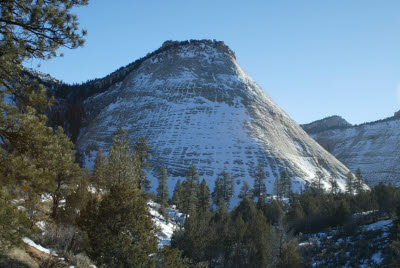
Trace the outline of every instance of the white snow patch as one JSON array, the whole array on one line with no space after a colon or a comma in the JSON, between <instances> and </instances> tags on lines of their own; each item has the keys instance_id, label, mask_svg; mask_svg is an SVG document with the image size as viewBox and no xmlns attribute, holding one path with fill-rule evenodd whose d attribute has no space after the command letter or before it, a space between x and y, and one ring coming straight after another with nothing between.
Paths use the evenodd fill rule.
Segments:
<instances>
[{"instance_id":1,"label":"white snow patch","mask_svg":"<svg viewBox=\"0 0 400 268\"><path fill-rule=\"evenodd\" d=\"M28 237L24 237L23 240L24 242L30 246L31 246L37 249L38 250L51 255L56 256L58 255L53 251L53 250L45 248L38 244L37 244L29 238Z\"/></svg>"},{"instance_id":2,"label":"white snow patch","mask_svg":"<svg viewBox=\"0 0 400 268\"><path fill-rule=\"evenodd\" d=\"M380 230L387 230L392 224L392 219L388 219L390 220L383 220L367 225L364 226L364 231L370 231L382 229Z\"/></svg>"}]
</instances>

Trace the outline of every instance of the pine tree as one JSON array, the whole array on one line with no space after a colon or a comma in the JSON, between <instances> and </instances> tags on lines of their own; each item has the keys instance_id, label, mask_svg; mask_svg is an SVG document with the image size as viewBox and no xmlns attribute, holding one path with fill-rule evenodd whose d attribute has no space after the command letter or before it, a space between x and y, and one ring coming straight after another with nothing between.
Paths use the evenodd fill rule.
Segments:
<instances>
[{"instance_id":1,"label":"pine tree","mask_svg":"<svg viewBox=\"0 0 400 268\"><path fill-rule=\"evenodd\" d=\"M21 245L22 243L21 237L31 235L33 231L31 227L32 223L27 217L24 211L18 209L17 205L12 204L11 199L8 195L1 191L0 192L0 251L0 255L7 252L9 248L15 245Z\"/></svg>"},{"instance_id":2,"label":"pine tree","mask_svg":"<svg viewBox=\"0 0 400 268\"><path fill-rule=\"evenodd\" d=\"M61 127L59 127L57 135L59 147L58 157L53 166L47 167L51 170L54 170L56 177L55 181L56 187L48 191L52 197L53 201L52 213L52 217L55 218L58 216L59 204L61 200L65 198L76 190L78 182L82 179L83 174L81 169L77 163L74 163L75 160L74 155L74 145L70 140L64 133Z\"/></svg>"},{"instance_id":3,"label":"pine tree","mask_svg":"<svg viewBox=\"0 0 400 268\"><path fill-rule=\"evenodd\" d=\"M323 190L322 185L322 181L324 177L323 173L319 170L316 173L315 184L316 184L315 187L318 191L320 193L322 193Z\"/></svg>"},{"instance_id":4,"label":"pine tree","mask_svg":"<svg viewBox=\"0 0 400 268\"><path fill-rule=\"evenodd\" d=\"M95 158L93 171L91 175L91 182L93 186L94 186L98 194L100 190L104 190L106 189L107 181L109 178L107 178L107 160L102 150L99 150L96 155L96 158Z\"/></svg>"},{"instance_id":5,"label":"pine tree","mask_svg":"<svg viewBox=\"0 0 400 268\"><path fill-rule=\"evenodd\" d=\"M336 195L338 193L339 189L339 187L336 179L332 174L329 178L329 182L331 190L331 194Z\"/></svg>"},{"instance_id":6,"label":"pine tree","mask_svg":"<svg viewBox=\"0 0 400 268\"><path fill-rule=\"evenodd\" d=\"M252 198L252 192L249 185L246 181L244 181L242 186L240 190L239 198L245 199L246 198Z\"/></svg>"},{"instance_id":7,"label":"pine tree","mask_svg":"<svg viewBox=\"0 0 400 268\"><path fill-rule=\"evenodd\" d=\"M281 171L280 176L281 177L276 177L274 185L274 191L276 195L278 198L281 197L285 196L287 197L291 194L292 190L291 180L286 171Z\"/></svg>"},{"instance_id":8,"label":"pine tree","mask_svg":"<svg viewBox=\"0 0 400 268\"><path fill-rule=\"evenodd\" d=\"M354 193L354 176L352 172L350 170L347 175L346 186L346 193L350 195L353 195Z\"/></svg>"},{"instance_id":9,"label":"pine tree","mask_svg":"<svg viewBox=\"0 0 400 268\"><path fill-rule=\"evenodd\" d=\"M266 176L264 172L263 167L260 165L258 165L255 169L254 175L253 176L254 180L253 187L253 191L254 197L259 197L266 194L266 187L265 182Z\"/></svg>"},{"instance_id":10,"label":"pine tree","mask_svg":"<svg viewBox=\"0 0 400 268\"><path fill-rule=\"evenodd\" d=\"M276 175L275 177L274 186L274 192L277 197L277 198L281 198L283 196L284 188L283 190L284 186L284 182L282 182L281 177L280 177Z\"/></svg>"},{"instance_id":11,"label":"pine tree","mask_svg":"<svg viewBox=\"0 0 400 268\"><path fill-rule=\"evenodd\" d=\"M164 246L163 248L159 250L158 258L158 262L156 267L161 268L185 268L187 267L184 262L182 255L182 252L177 249L173 248L173 249L168 246Z\"/></svg>"},{"instance_id":12,"label":"pine tree","mask_svg":"<svg viewBox=\"0 0 400 268\"><path fill-rule=\"evenodd\" d=\"M193 184L193 181L189 181L185 180L187 181L182 182L180 189L179 195L180 199L180 206L179 208L181 212L185 214L186 219L188 215L192 215L196 210L196 206L198 202L196 188L194 187L198 184Z\"/></svg>"},{"instance_id":13,"label":"pine tree","mask_svg":"<svg viewBox=\"0 0 400 268\"><path fill-rule=\"evenodd\" d=\"M209 215L210 211L210 202L211 204L210 197L210 191L206 183L205 179L203 179L201 183L199 188L198 201L198 213L199 217L206 215Z\"/></svg>"},{"instance_id":14,"label":"pine tree","mask_svg":"<svg viewBox=\"0 0 400 268\"><path fill-rule=\"evenodd\" d=\"M359 167L356 171L354 182L354 189L356 193L359 193L363 192L363 183L364 185L362 173L360 168Z\"/></svg>"},{"instance_id":15,"label":"pine tree","mask_svg":"<svg viewBox=\"0 0 400 268\"><path fill-rule=\"evenodd\" d=\"M78 6L87 4L87 0L79 0L69 3L60 0L48 1L23 1L11 0L0 2L0 99L0 156L2 160L0 164L0 192L2 192L0 213L6 212L7 218L0 217L0 247L11 245L18 240L22 230L26 227L26 215L22 212L14 213L15 206L11 204L12 196L7 196L11 187L20 187L25 191L29 191L33 195L39 195L48 190L55 191L56 187L55 178L57 174L54 169L58 158L59 148L59 140L52 129L47 126L47 117L42 114L50 103L44 87L37 80L24 76L22 63L33 58L44 60L57 56L57 49L61 47L74 48L81 46L84 41L82 37L85 33L78 33L78 26L77 17L71 14L71 9ZM13 228L12 237L7 237L5 229ZM61 156L64 163L65 158ZM53 170L49 169L50 165Z\"/></svg>"},{"instance_id":16,"label":"pine tree","mask_svg":"<svg viewBox=\"0 0 400 268\"><path fill-rule=\"evenodd\" d=\"M77 186L76 190L72 192L68 195L66 197L65 207L61 214L62 222L65 223L70 223L75 224L76 219L78 218L80 213L86 206L91 196L90 192L88 190L88 181L89 173L87 173L80 177L81 178L77 182Z\"/></svg>"},{"instance_id":17,"label":"pine tree","mask_svg":"<svg viewBox=\"0 0 400 268\"><path fill-rule=\"evenodd\" d=\"M277 267L281 267L284 268L288 267L295 268L299 268L303 267L303 266L300 255L298 252L298 247L296 243L298 241L294 240L290 241L284 245L281 256L280 257L279 264L278 262Z\"/></svg>"},{"instance_id":18,"label":"pine tree","mask_svg":"<svg viewBox=\"0 0 400 268\"><path fill-rule=\"evenodd\" d=\"M126 130L120 128L114 135L113 139L113 143L109 151L107 162L107 184L106 188L108 189L115 185L119 184L126 183L133 185L138 185L138 170L135 170L136 162L132 155L130 148L129 142L126 138Z\"/></svg>"},{"instance_id":19,"label":"pine tree","mask_svg":"<svg viewBox=\"0 0 400 268\"><path fill-rule=\"evenodd\" d=\"M88 252L90 257L97 262L98 265L109 267L155 267L155 260L150 256L157 251L157 241L154 224L149 214L146 203L139 190L135 189L136 185L132 185L128 179L122 179L120 184L114 184L99 205L89 202L78 223L81 228L88 234L90 246Z\"/></svg>"},{"instance_id":20,"label":"pine tree","mask_svg":"<svg viewBox=\"0 0 400 268\"><path fill-rule=\"evenodd\" d=\"M234 193L234 187L233 178L226 171L222 171L218 176L215 182L215 185L214 190L212 195L213 199L217 206L220 206L219 202L221 198L229 205L231 197L233 197Z\"/></svg>"},{"instance_id":21,"label":"pine tree","mask_svg":"<svg viewBox=\"0 0 400 268\"><path fill-rule=\"evenodd\" d=\"M181 182L179 178L177 182L176 182L171 201L173 205L174 205L178 208L180 208L181 204L181 199L180 195L181 191Z\"/></svg>"},{"instance_id":22,"label":"pine tree","mask_svg":"<svg viewBox=\"0 0 400 268\"><path fill-rule=\"evenodd\" d=\"M193 182L194 183L199 184L199 177L196 167L192 164L189 168L186 173L186 180L189 181Z\"/></svg>"},{"instance_id":23,"label":"pine tree","mask_svg":"<svg viewBox=\"0 0 400 268\"><path fill-rule=\"evenodd\" d=\"M158 182L157 195L156 199L159 204L163 207L165 207L168 205L169 193L168 184L167 186L168 175L166 171L162 166L159 171L158 178L157 176Z\"/></svg>"},{"instance_id":24,"label":"pine tree","mask_svg":"<svg viewBox=\"0 0 400 268\"><path fill-rule=\"evenodd\" d=\"M149 169L149 165L148 161L150 158L150 154L151 146L147 144L147 141L145 137L141 137L134 147L135 153L134 152L136 173L138 174L138 179L139 177L138 183L139 189L143 190L148 192L151 188L150 183L146 176L146 172L145 171Z\"/></svg>"}]
</instances>

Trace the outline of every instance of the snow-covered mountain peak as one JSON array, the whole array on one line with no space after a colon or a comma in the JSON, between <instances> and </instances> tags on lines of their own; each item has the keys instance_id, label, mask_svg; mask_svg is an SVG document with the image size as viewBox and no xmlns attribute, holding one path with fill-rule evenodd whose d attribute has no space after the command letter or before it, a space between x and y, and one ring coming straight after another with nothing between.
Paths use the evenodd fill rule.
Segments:
<instances>
[{"instance_id":1,"label":"snow-covered mountain peak","mask_svg":"<svg viewBox=\"0 0 400 268\"><path fill-rule=\"evenodd\" d=\"M130 140L133 145L140 137L145 136L153 149L151 163L155 170L160 166L164 166L172 176L170 183L171 189L177 178L183 176L186 170L192 163L196 165L201 175L205 177L210 187L213 187L217 174L223 170L229 171L235 178L237 192L244 180L252 184L251 175L255 166L261 164L268 173L267 185L270 193L272 191L274 179L281 171L286 170L294 179L294 189L298 189L300 184L313 179L317 171L322 171L326 175L325 184L328 188L328 176L332 175L338 178L339 184L343 189L345 175L349 170L306 134L300 126L293 121L239 65L232 51L221 42L199 41L165 43L157 52L151 53L133 67L124 67L129 69L118 82L111 81L105 89L88 97L81 103L88 115L87 120L77 140L77 148L84 153L89 164L98 149L107 150L111 144L112 135L120 127L126 128ZM103 80L98 80L97 84L108 84Z\"/></svg>"}]
</instances>

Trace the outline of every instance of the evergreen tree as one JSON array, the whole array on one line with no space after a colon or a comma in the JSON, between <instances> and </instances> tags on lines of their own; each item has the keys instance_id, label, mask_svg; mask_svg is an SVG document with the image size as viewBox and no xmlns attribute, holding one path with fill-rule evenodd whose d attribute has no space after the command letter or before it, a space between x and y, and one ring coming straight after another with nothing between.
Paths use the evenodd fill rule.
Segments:
<instances>
[{"instance_id":1,"label":"evergreen tree","mask_svg":"<svg viewBox=\"0 0 400 268\"><path fill-rule=\"evenodd\" d=\"M234 194L234 185L233 178L226 171L222 171L218 176L215 182L215 185L213 193L212 192L213 199L217 206L220 206L219 201L222 199L220 198L224 199L225 203L229 204L231 198Z\"/></svg>"},{"instance_id":2,"label":"evergreen tree","mask_svg":"<svg viewBox=\"0 0 400 268\"><path fill-rule=\"evenodd\" d=\"M199 184L199 176L196 167L192 164L189 168L186 173L186 180L191 182L194 183ZM193 185L192 187L194 187Z\"/></svg>"},{"instance_id":3,"label":"evergreen tree","mask_svg":"<svg viewBox=\"0 0 400 268\"><path fill-rule=\"evenodd\" d=\"M181 191L181 182L179 178L175 185L175 187L173 192L172 201L171 199L172 204L176 206L178 208L180 208L181 204L181 199L180 195Z\"/></svg>"},{"instance_id":4,"label":"evergreen tree","mask_svg":"<svg viewBox=\"0 0 400 268\"><path fill-rule=\"evenodd\" d=\"M266 187L265 182L266 176L264 172L263 167L260 165L258 165L255 169L254 175L253 176L254 180L253 187L253 191L254 197L259 197L266 194Z\"/></svg>"},{"instance_id":5,"label":"evergreen tree","mask_svg":"<svg viewBox=\"0 0 400 268\"><path fill-rule=\"evenodd\" d=\"M59 156L60 148L60 141L52 129L46 126L47 120L43 113L50 103L45 90L38 82L22 75L24 69L22 63L33 58L44 60L57 56L57 49L61 47L76 48L83 44L82 34L78 33L78 26L77 17L71 14L71 9L77 6L88 4L86 0L79 0L72 2L68 2L60 0L48 1L25 1L11 0L0 2L0 140L0 155L1 159L0 170L1 213L6 213L7 217L0 217L0 247L11 245L18 240L22 230L26 227L26 218L24 213L15 211L15 206L10 202L13 198L10 194L10 187L20 187L30 192L31 196L38 195L49 190L54 192L56 188L55 178L60 174L60 166L56 163L58 159L66 165L64 156ZM6 230L13 229L11 237Z\"/></svg>"},{"instance_id":6,"label":"evergreen tree","mask_svg":"<svg viewBox=\"0 0 400 268\"><path fill-rule=\"evenodd\" d=\"M149 169L149 165L148 161L150 158L150 152L151 146L147 144L147 141L145 137L141 137L134 147L135 153L134 152L135 162L135 166L136 172L138 175L138 183L139 189L146 191L149 191L151 187L150 185L150 181L147 179L145 171Z\"/></svg>"},{"instance_id":7,"label":"evergreen tree","mask_svg":"<svg viewBox=\"0 0 400 268\"><path fill-rule=\"evenodd\" d=\"M186 219L188 215L192 215L196 210L196 206L198 202L197 197L197 184L193 184L193 181L189 181L185 180L187 181L182 182L180 189L179 195L180 199L180 206L179 208L181 212L185 214Z\"/></svg>"},{"instance_id":8,"label":"evergreen tree","mask_svg":"<svg viewBox=\"0 0 400 268\"><path fill-rule=\"evenodd\" d=\"M201 183L199 188L198 201L198 213L199 217L207 215L209 215L210 211L210 202L211 204L210 197L210 191L206 183L205 179L203 179Z\"/></svg>"},{"instance_id":9,"label":"evergreen tree","mask_svg":"<svg viewBox=\"0 0 400 268\"><path fill-rule=\"evenodd\" d=\"M315 185L317 190L320 194L323 190L322 185L322 181L324 177L323 173L319 170L316 173L316 180L315 178L316 185Z\"/></svg>"},{"instance_id":10,"label":"evergreen tree","mask_svg":"<svg viewBox=\"0 0 400 268\"><path fill-rule=\"evenodd\" d=\"M61 200L65 198L72 193L77 189L77 185L80 179L82 179L82 171L78 164L73 162L75 161L74 154L74 145L70 140L64 133L61 127L59 127L57 135L59 147L58 148L57 158L53 166L48 166L49 169L54 171L56 175L55 182L55 187L48 190L53 200L52 213L52 217L55 218L58 216L59 204Z\"/></svg>"},{"instance_id":11,"label":"evergreen tree","mask_svg":"<svg viewBox=\"0 0 400 268\"><path fill-rule=\"evenodd\" d=\"M294 240L292 240L285 244L283 248L282 253L280 257L279 264L278 262L277 267L281 267L284 268L288 267L295 268L299 268L303 267L303 266L300 255L298 252L298 247L296 243L298 241Z\"/></svg>"},{"instance_id":12,"label":"evergreen tree","mask_svg":"<svg viewBox=\"0 0 400 268\"><path fill-rule=\"evenodd\" d=\"M158 180L157 196L156 199L159 204L163 207L166 207L168 203L169 195L169 191L167 183L168 177L168 175L166 171L163 167L161 167L157 178Z\"/></svg>"},{"instance_id":13,"label":"evergreen tree","mask_svg":"<svg viewBox=\"0 0 400 268\"><path fill-rule=\"evenodd\" d=\"M108 179L106 188L110 189L113 185L125 183L133 185L138 185L138 170L134 168L137 164L133 157L131 152L129 143L126 137L126 130L120 128L114 135L113 139L113 143L110 149L107 160L107 177Z\"/></svg>"},{"instance_id":14,"label":"evergreen tree","mask_svg":"<svg viewBox=\"0 0 400 268\"><path fill-rule=\"evenodd\" d=\"M336 195L337 195L338 191L339 191L339 187L337 181L337 180L332 174L329 178L329 182L331 190L331 194Z\"/></svg>"},{"instance_id":15,"label":"evergreen tree","mask_svg":"<svg viewBox=\"0 0 400 268\"><path fill-rule=\"evenodd\" d=\"M90 257L100 266L113 267L155 267L155 260L150 256L157 251L157 239L155 235L155 228L152 220L149 214L146 203L139 190L135 189L136 185L132 185L128 179L121 179L121 184L114 184L99 205L89 202L79 221L79 226L88 234L90 246L88 252Z\"/></svg>"},{"instance_id":16,"label":"evergreen tree","mask_svg":"<svg viewBox=\"0 0 400 268\"><path fill-rule=\"evenodd\" d=\"M33 230L31 229L32 223L27 217L24 211L18 209L17 205L12 204L9 196L4 193L5 192L0 191L0 251L0 255L7 252L9 248L15 245L22 245L21 237L31 235Z\"/></svg>"},{"instance_id":17,"label":"evergreen tree","mask_svg":"<svg viewBox=\"0 0 400 268\"><path fill-rule=\"evenodd\" d=\"M354 176L352 172L350 170L347 175L346 186L346 193L350 195L353 195L354 193Z\"/></svg>"},{"instance_id":18,"label":"evergreen tree","mask_svg":"<svg viewBox=\"0 0 400 268\"><path fill-rule=\"evenodd\" d=\"M359 167L356 171L354 182L354 189L356 193L359 193L363 192L363 183L364 185L362 173L360 168Z\"/></svg>"},{"instance_id":19,"label":"evergreen tree","mask_svg":"<svg viewBox=\"0 0 400 268\"><path fill-rule=\"evenodd\" d=\"M177 249L171 248L168 246L164 246L163 248L159 250L159 256L158 260L157 265L156 267L161 268L185 268L187 267L182 257L182 252Z\"/></svg>"},{"instance_id":20,"label":"evergreen tree","mask_svg":"<svg viewBox=\"0 0 400 268\"><path fill-rule=\"evenodd\" d=\"M193 214L193 213L196 209L198 202L199 181L199 177L196 169L194 165L191 165L187 171L186 174L186 180L181 184L180 189L179 195L180 199L180 208L183 213L187 216Z\"/></svg>"},{"instance_id":21,"label":"evergreen tree","mask_svg":"<svg viewBox=\"0 0 400 268\"><path fill-rule=\"evenodd\" d=\"M91 197L91 195L88 190L88 179L89 175L87 173L80 177L79 181L77 182L77 186L76 190L72 192L68 195L66 197L65 207L62 214L62 223L70 223L75 224L75 220L79 217L80 212L86 207L87 203Z\"/></svg>"},{"instance_id":22,"label":"evergreen tree","mask_svg":"<svg viewBox=\"0 0 400 268\"><path fill-rule=\"evenodd\" d=\"M106 189L107 181L109 178L107 178L107 160L102 150L99 150L96 155L96 158L95 158L93 171L91 175L91 181L92 185L96 188L97 193L101 192L100 191L100 190L104 190Z\"/></svg>"},{"instance_id":23,"label":"evergreen tree","mask_svg":"<svg viewBox=\"0 0 400 268\"><path fill-rule=\"evenodd\" d=\"M284 190L284 183L281 179L281 177L277 176L275 176L274 187L274 192L277 197L277 198L281 198L283 196Z\"/></svg>"},{"instance_id":24,"label":"evergreen tree","mask_svg":"<svg viewBox=\"0 0 400 268\"><path fill-rule=\"evenodd\" d=\"M252 192L250 188L250 187L246 181L244 181L242 186L240 190L239 198L243 198L241 199L248 198L252 198Z\"/></svg>"}]
</instances>

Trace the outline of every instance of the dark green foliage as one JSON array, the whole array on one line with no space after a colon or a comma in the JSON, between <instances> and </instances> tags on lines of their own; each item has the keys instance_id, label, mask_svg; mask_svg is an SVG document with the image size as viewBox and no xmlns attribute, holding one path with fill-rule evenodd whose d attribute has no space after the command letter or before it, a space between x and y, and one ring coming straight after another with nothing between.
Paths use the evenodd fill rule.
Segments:
<instances>
[{"instance_id":1,"label":"dark green foliage","mask_svg":"<svg viewBox=\"0 0 400 268\"><path fill-rule=\"evenodd\" d=\"M188 266L186 266L182 257L182 252L177 249L172 249L168 246L164 246L159 252L158 256L157 265L158 268L184 268Z\"/></svg>"},{"instance_id":2,"label":"dark green foliage","mask_svg":"<svg viewBox=\"0 0 400 268\"><path fill-rule=\"evenodd\" d=\"M168 203L169 195L169 191L167 183L168 177L168 175L166 171L163 167L161 167L157 178L158 180L158 184L156 200L162 207L166 207Z\"/></svg>"},{"instance_id":3,"label":"dark green foliage","mask_svg":"<svg viewBox=\"0 0 400 268\"><path fill-rule=\"evenodd\" d=\"M279 222L284 217L284 213L281 202L277 200L273 200L272 202L265 204L265 206L263 209L264 214L266 218L271 224L275 224Z\"/></svg>"},{"instance_id":4,"label":"dark green foliage","mask_svg":"<svg viewBox=\"0 0 400 268\"><path fill-rule=\"evenodd\" d=\"M375 197L380 211L387 214L392 215L400 202L400 193L397 187L391 186L392 185L387 186L382 183L380 183L372 189L372 192Z\"/></svg>"},{"instance_id":5,"label":"dark green foliage","mask_svg":"<svg viewBox=\"0 0 400 268\"><path fill-rule=\"evenodd\" d=\"M91 178L91 183L96 189L97 193L101 192L99 191L101 190L105 190L107 187L108 182L106 181L110 179L107 176L108 169L107 168L107 160L102 150L99 150L96 155L95 161L94 162L94 166Z\"/></svg>"},{"instance_id":6,"label":"dark green foliage","mask_svg":"<svg viewBox=\"0 0 400 268\"><path fill-rule=\"evenodd\" d=\"M210 191L206 183L205 179L203 179L201 183L199 188L198 199L198 214L202 216L204 215L208 215L210 212L210 207L211 203L210 196Z\"/></svg>"},{"instance_id":7,"label":"dark green foliage","mask_svg":"<svg viewBox=\"0 0 400 268\"><path fill-rule=\"evenodd\" d=\"M253 175L254 180L253 187L253 191L254 197L259 197L265 195L267 190L266 187L265 183L266 175L261 165L258 165L255 169L255 171Z\"/></svg>"},{"instance_id":8,"label":"dark green foliage","mask_svg":"<svg viewBox=\"0 0 400 268\"><path fill-rule=\"evenodd\" d=\"M147 144L147 141L145 137L141 137L134 147L135 153L134 151L135 165L135 171L138 177L138 185L139 189L146 191L149 191L151 187L150 185L150 181L147 179L145 171L149 169L149 165L148 161L150 158L150 152L151 146Z\"/></svg>"},{"instance_id":9,"label":"dark green foliage","mask_svg":"<svg viewBox=\"0 0 400 268\"><path fill-rule=\"evenodd\" d=\"M31 228L32 224L31 223L24 212L18 209L16 205L12 205L8 195L6 195L0 191L0 254L5 252L8 248L14 245L20 245L22 242L20 237L25 236L32 232Z\"/></svg>"},{"instance_id":10,"label":"dark green foliage","mask_svg":"<svg viewBox=\"0 0 400 268\"><path fill-rule=\"evenodd\" d=\"M250 188L250 187L246 181L244 181L242 186L240 190L239 196L238 197L243 199L246 198L251 198L252 196L252 192Z\"/></svg>"},{"instance_id":11,"label":"dark green foliage","mask_svg":"<svg viewBox=\"0 0 400 268\"><path fill-rule=\"evenodd\" d=\"M329 178L330 189L330 193L336 195L338 194L339 190L339 186L337 182L337 180L334 175L331 175Z\"/></svg>"},{"instance_id":12,"label":"dark green foliage","mask_svg":"<svg viewBox=\"0 0 400 268\"><path fill-rule=\"evenodd\" d=\"M199 184L199 177L196 167L192 164L189 168L186 173L186 180L189 181L193 182L194 183Z\"/></svg>"},{"instance_id":13,"label":"dark green foliage","mask_svg":"<svg viewBox=\"0 0 400 268\"><path fill-rule=\"evenodd\" d=\"M139 190L135 189L134 186L123 180L120 184L116 184L111 187L109 192L99 204L95 201L89 202L80 219L79 224L82 229L87 232L90 243L89 255L97 264L112 267L155 267L155 260L148 256L157 251L157 240L154 234L154 228L153 223L146 206L146 202L143 198Z\"/></svg>"},{"instance_id":14,"label":"dark green foliage","mask_svg":"<svg viewBox=\"0 0 400 268\"><path fill-rule=\"evenodd\" d=\"M233 179L229 174L228 172L224 171L222 171L218 176L215 182L214 190L212 194L213 199L215 204L218 206L220 205L219 203L222 198L229 207L229 205L231 197L234 195L234 183Z\"/></svg>"},{"instance_id":15,"label":"dark green foliage","mask_svg":"<svg viewBox=\"0 0 400 268\"><path fill-rule=\"evenodd\" d=\"M298 241L294 240L292 240L286 244L283 248L281 258L280 256L280 261L278 262L277 267L281 267L284 268L288 267L293 268L298 268L303 267L303 264L300 255L298 251L298 247L296 243Z\"/></svg>"},{"instance_id":16,"label":"dark green foliage","mask_svg":"<svg viewBox=\"0 0 400 268\"><path fill-rule=\"evenodd\" d=\"M181 199L180 195L181 191L181 182L179 178L175 185L174 192L173 190L173 195L171 200L172 204L178 207L180 207Z\"/></svg>"},{"instance_id":17,"label":"dark green foliage","mask_svg":"<svg viewBox=\"0 0 400 268\"><path fill-rule=\"evenodd\" d=\"M356 171L354 182L354 189L356 193L360 193L363 192L364 189L363 188L364 182L361 170L359 167Z\"/></svg>"},{"instance_id":18,"label":"dark green foliage","mask_svg":"<svg viewBox=\"0 0 400 268\"><path fill-rule=\"evenodd\" d=\"M190 215L196 211L196 205L198 201L197 196L198 185L192 181L187 181L187 180L181 183L179 195L180 200L179 205L178 207L180 211L186 215Z\"/></svg>"},{"instance_id":19,"label":"dark green foliage","mask_svg":"<svg viewBox=\"0 0 400 268\"><path fill-rule=\"evenodd\" d=\"M316 173L316 177L313 182L313 185L312 185L318 192L322 192L323 190L322 181L324 177L323 173L319 170Z\"/></svg>"},{"instance_id":20,"label":"dark green foliage","mask_svg":"<svg viewBox=\"0 0 400 268\"><path fill-rule=\"evenodd\" d=\"M353 173L349 171L348 175L347 173L346 182L346 193L350 195L353 195L354 193L354 177Z\"/></svg>"},{"instance_id":21,"label":"dark green foliage","mask_svg":"<svg viewBox=\"0 0 400 268\"><path fill-rule=\"evenodd\" d=\"M139 176L138 171L135 167L136 161L133 156L131 152L129 143L126 137L126 130L120 128L114 135L113 139L113 143L110 149L107 159L106 173L107 181L106 189L110 189L114 185L116 185L124 183L132 185L138 184Z\"/></svg>"},{"instance_id":22,"label":"dark green foliage","mask_svg":"<svg viewBox=\"0 0 400 268\"><path fill-rule=\"evenodd\" d=\"M22 74L23 68L21 63L34 58L44 60L57 56L57 49L61 47L76 48L83 44L82 34L78 33L78 26L77 17L71 14L71 9L77 6L88 4L86 0L79 0L71 2L59 0L49 1L25 1L11 0L0 2L0 136L1 140L0 151L1 162L0 167L1 216L0 221L1 233L0 244L2 248L17 242L27 225L27 219L24 213L16 211L14 206L10 203L12 199L8 194L11 188L21 188L23 193L29 191L31 208L35 196L46 192L51 193L53 200L53 217L57 217L59 200L72 192L75 187L74 182L79 176L79 171L74 161L73 145L64 134L60 127L57 131L57 135L52 128L47 127L47 118L42 114L52 101L48 100L44 87L35 79L31 79ZM11 103L5 99L11 100L15 103Z\"/></svg>"},{"instance_id":23,"label":"dark green foliage","mask_svg":"<svg viewBox=\"0 0 400 268\"><path fill-rule=\"evenodd\" d=\"M282 171L279 177L277 176L275 177L274 188L274 192L278 198L287 197L289 197L292 191L292 188L291 179L288 174L284 171Z\"/></svg>"}]
</instances>

